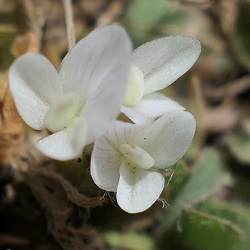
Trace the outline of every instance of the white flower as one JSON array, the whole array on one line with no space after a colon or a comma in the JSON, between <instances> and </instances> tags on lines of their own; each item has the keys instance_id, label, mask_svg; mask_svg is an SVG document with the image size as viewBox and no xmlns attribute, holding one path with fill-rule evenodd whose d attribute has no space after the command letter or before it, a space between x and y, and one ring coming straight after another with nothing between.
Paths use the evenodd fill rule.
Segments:
<instances>
[{"instance_id":1,"label":"white flower","mask_svg":"<svg viewBox=\"0 0 250 250\"><path fill-rule=\"evenodd\" d=\"M159 197L164 187L165 180L162 174L157 171L160 169L164 169L176 163L183 155L191 143L195 129L195 121L193 117L190 113L180 110L165 114L150 125L137 125L116 121L104 136L96 140L94 146L91 159L91 175L96 185L105 190L110 191L117 192L117 202L122 209L130 213L142 212L151 206Z\"/></svg>"},{"instance_id":2,"label":"white flower","mask_svg":"<svg viewBox=\"0 0 250 250\"><path fill-rule=\"evenodd\" d=\"M163 89L168 86L190 69L197 59L200 53L201 49L199 41L189 36L185 36L172 36L152 41L137 48L132 54L132 64L129 76L129 82L125 99L124 104L121 110L129 119L138 124L150 123L165 113L178 109L179 110L184 110L184 108L166 96L155 92Z\"/></svg>"},{"instance_id":3,"label":"white flower","mask_svg":"<svg viewBox=\"0 0 250 250\"><path fill-rule=\"evenodd\" d=\"M18 112L26 123L33 128L37 130L47 128L52 134L38 141L36 146L41 152L50 157L60 160L67 160L78 156L81 152L86 144L93 142L95 138L101 136L106 130L111 121L116 118L121 107L127 82L128 71L131 63L130 59L132 50L130 41L124 29L117 25L111 25L96 30L80 41L76 45L65 57L58 73L53 66L44 56L37 54L26 54L15 61L10 70L10 86Z\"/></svg>"}]
</instances>

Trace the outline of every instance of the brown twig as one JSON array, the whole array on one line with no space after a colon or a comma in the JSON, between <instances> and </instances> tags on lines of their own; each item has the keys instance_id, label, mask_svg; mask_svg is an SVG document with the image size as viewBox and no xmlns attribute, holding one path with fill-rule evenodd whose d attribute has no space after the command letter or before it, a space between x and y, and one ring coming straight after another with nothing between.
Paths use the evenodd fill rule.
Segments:
<instances>
[{"instance_id":1,"label":"brown twig","mask_svg":"<svg viewBox=\"0 0 250 250\"><path fill-rule=\"evenodd\" d=\"M220 100L231 97L234 97L242 93L248 89L250 88L250 75L246 75L246 76L240 78L234 81L227 83L227 85L219 87L207 87L206 92L206 96L215 100Z\"/></svg>"},{"instance_id":2,"label":"brown twig","mask_svg":"<svg viewBox=\"0 0 250 250\"><path fill-rule=\"evenodd\" d=\"M25 238L12 235L6 234L4 234L0 233L0 244L21 246L24 246L29 244L29 240Z\"/></svg>"},{"instance_id":3,"label":"brown twig","mask_svg":"<svg viewBox=\"0 0 250 250\"><path fill-rule=\"evenodd\" d=\"M126 5L124 0L116 0L112 2L107 10L98 18L96 26L99 27L112 23L117 17L121 15L124 9L125 5Z\"/></svg>"},{"instance_id":4,"label":"brown twig","mask_svg":"<svg viewBox=\"0 0 250 250\"><path fill-rule=\"evenodd\" d=\"M196 142L197 148L201 148L205 140L206 136L206 131L204 127L199 125L203 124L202 123L202 118L207 108L207 105L202 92L201 84L200 79L197 75L193 75L192 78L191 83L193 91L194 108L195 107L197 108L194 110L195 116L197 120L197 124L198 126L196 134Z\"/></svg>"},{"instance_id":5,"label":"brown twig","mask_svg":"<svg viewBox=\"0 0 250 250\"><path fill-rule=\"evenodd\" d=\"M39 18L37 13L37 9L33 1L31 0L22 0L22 5L23 5L27 20L26 18L26 21L30 31L31 30L34 33L37 38L39 42L41 42L42 36L42 27L40 23L39 22Z\"/></svg>"},{"instance_id":6,"label":"brown twig","mask_svg":"<svg viewBox=\"0 0 250 250\"><path fill-rule=\"evenodd\" d=\"M203 11L203 12L214 27L217 31L218 34L224 43L225 45L226 50L232 61L233 62L239 67L239 71L247 72L245 65L243 65L240 59L233 43L231 32L227 30L228 26L226 27L223 22L224 15L223 14L227 11L222 7L224 6L215 6L210 8ZM235 20L231 20L232 22ZM236 13L235 16L236 18Z\"/></svg>"}]
</instances>

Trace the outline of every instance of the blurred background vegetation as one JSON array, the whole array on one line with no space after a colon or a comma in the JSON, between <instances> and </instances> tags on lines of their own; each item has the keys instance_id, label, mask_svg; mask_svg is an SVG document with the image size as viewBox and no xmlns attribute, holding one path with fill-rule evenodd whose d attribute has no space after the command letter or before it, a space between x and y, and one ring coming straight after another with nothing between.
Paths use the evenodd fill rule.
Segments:
<instances>
[{"instance_id":1,"label":"blurred background vegetation","mask_svg":"<svg viewBox=\"0 0 250 250\"><path fill-rule=\"evenodd\" d=\"M144 213L134 215L126 214L116 204L115 195L105 193L94 185L89 175L89 148L78 160L62 163L53 161L40 155L34 148L34 140L41 135L24 126L16 111L8 87L8 69L15 58L26 52L40 52L45 54L58 68L63 57L67 52L67 40L62 0L0 0L0 249L36 250L47 249L108 249L133 250L248 250L250 246L250 66L250 0L72 0L77 41L95 28L113 22L118 22L125 26L132 39L135 48L144 43L160 37L179 34L187 34L196 37L202 43L202 53L194 67L187 73L164 91L165 94L180 102L195 116L197 123L197 131L192 146L183 159L166 172L166 187L160 200Z\"/></svg>"}]
</instances>

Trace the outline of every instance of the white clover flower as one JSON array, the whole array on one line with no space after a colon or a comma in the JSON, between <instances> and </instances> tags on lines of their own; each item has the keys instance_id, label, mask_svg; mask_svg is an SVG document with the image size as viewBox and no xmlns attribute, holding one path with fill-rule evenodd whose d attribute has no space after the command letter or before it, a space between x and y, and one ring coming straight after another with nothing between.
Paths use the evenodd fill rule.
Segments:
<instances>
[{"instance_id":1,"label":"white clover flower","mask_svg":"<svg viewBox=\"0 0 250 250\"><path fill-rule=\"evenodd\" d=\"M121 110L129 119L138 124L150 123L165 113L178 109L179 110L184 110L184 108L166 96L155 92L164 89L190 69L197 59L200 53L201 49L199 41L189 36L180 35L163 38L144 44L136 49L132 54L132 64L129 76L128 88L123 106Z\"/></svg>"},{"instance_id":2,"label":"white clover flower","mask_svg":"<svg viewBox=\"0 0 250 250\"><path fill-rule=\"evenodd\" d=\"M37 130L47 128L52 134L39 140L36 146L41 152L50 157L60 160L67 160L77 157L81 152L86 144L93 142L95 138L101 136L106 130L111 122L118 114L124 98L124 94L127 83L127 78L128 72L131 62L131 43L124 29L117 25L111 25L96 30L80 41L76 45L65 57L58 72L54 67L44 56L37 54L27 54L22 56L14 62L11 67L9 76L10 86L18 112L26 123L31 127Z\"/></svg>"},{"instance_id":3,"label":"white clover flower","mask_svg":"<svg viewBox=\"0 0 250 250\"><path fill-rule=\"evenodd\" d=\"M192 115L186 111L176 110L167 114L156 120L153 124L145 125L137 125L116 121L104 136L96 140L94 146L91 159L91 175L96 185L105 190L110 191L117 192L117 201L119 206L124 210L130 213L136 213L144 211L152 205L159 197L164 187L165 179L159 170L167 168L177 162L183 155L191 143L195 130L195 121Z\"/></svg>"}]
</instances>

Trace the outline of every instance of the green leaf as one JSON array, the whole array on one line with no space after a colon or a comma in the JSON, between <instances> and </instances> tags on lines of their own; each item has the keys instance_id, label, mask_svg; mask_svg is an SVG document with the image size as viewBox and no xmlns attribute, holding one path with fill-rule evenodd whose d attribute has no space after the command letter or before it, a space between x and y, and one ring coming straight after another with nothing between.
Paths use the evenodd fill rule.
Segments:
<instances>
[{"instance_id":1,"label":"green leaf","mask_svg":"<svg viewBox=\"0 0 250 250\"><path fill-rule=\"evenodd\" d=\"M126 25L129 26L130 34L135 42L137 47L138 46L148 41L155 39L162 36L162 34L166 34L168 29L168 24L171 27L182 24L186 24L185 20L185 13L179 10L177 5L179 4L174 1L166 0L136 0L129 3L127 11L125 17Z\"/></svg>"},{"instance_id":2,"label":"green leaf","mask_svg":"<svg viewBox=\"0 0 250 250\"><path fill-rule=\"evenodd\" d=\"M167 1L163 0L154 0L156 1L148 0L138 0L131 2L128 7L125 17L126 23L130 27L130 31L131 35L137 46L143 43L156 38L155 35L150 34L150 30L153 26L157 25L160 20L167 10Z\"/></svg>"},{"instance_id":3,"label":"green leaf","mask_svg":"<svg viewBox=\"0 0 250 250\"><path fill-rule=\"evenodd\" d=\"M241 241L243 237L243 233L241 229L230 221L214 216L204 213L199 212L194 210L187 210L181 220L182 228L180 238L182 238L182 245L189 247L193 249L211 250L232 249Z\"/></svg>"},{"instance_id":4,"label":"green leaf","mask_svg":"<svg viewBox=\"0 0 250 250\"><path fill-rule=\"evenodd\" d=\"M138 0L134 1L130 4L125 17L128 21L129 23L133 24L133 23L138 25L141 24L147 26L147 25L151 25L151 26L155 24L166 14L168 5L168 1L162 0L153 0L155 1L149 0Z\"/></svg>"},{"instance_id":5,"label":"green leaf","mask_svg":"<svg viewBox=\"0 0 250 250\"><path fill-rule=\"evenodd\" d=\"M175 200L171 204L170 202L170 207L166 214L164 228L165 226L165 230L178 218L184 208L187 208L193 205L199 201L203 200L224 185L229 182L230 179L228 174L227 174L222 170L223 166L218 152L212 149L207 149L202 152L199 161L195 164L194 171L184 186L183 186Z\"/></svg>"},{"instance_id":6,"label":"green leaf","mask_svg":"<svg viewBox=\"0 0 250 250\"><path fill-rule=\"evenodd\" d=\"M156 250L154 246L154 242L152 238L144 234L140 234L131 232L122 233L113 231L109 231L104 234L104 238L109 245L116 249L138 250Z\"/></svg>"},{"instance_id":7,"label":"green leaf","mask_svg":"<svg viewBox=\"0 0 250 250\"><path fill-rule=\"evenodd\" d=\"M174 172L174 175L165 181L170 184L168 186L170 190L171 198L172 199L177 196L179 191L180 191L183 186L187 181L190 176L190 172L186 166L184 162L180 161L179 162L175 164L172 168Z\"/></svg>"},{"instance_id":8,"label":"green leaf","mask_svg":"<svg viewBox=\"0 0 250 250\"><path fill-rule=\"evenodd\" d=\"M218 202L219 201L213 202L209 201L208 203L207 201L199 204L195 207L200 211L205 212L211 215L213 215L230 221L239 227L243 232L243 236L244 236L240 242L235 246L234 250L248 250L250 245L250 210L243 206L239 204L233 203L229 204Z\"/></svg>"},{"instance_id":9,"label":"green leaf","mask_svg":"<svg viewBox=\"0 0 250 250\"><path fill-rule=\"evenodd\" d=\"M241 162L244 163L249 164L250 162L250 136L244 135L230 135L225 138L225 142L229 149L232 155Z\"/></svg>"}]
</instances>

